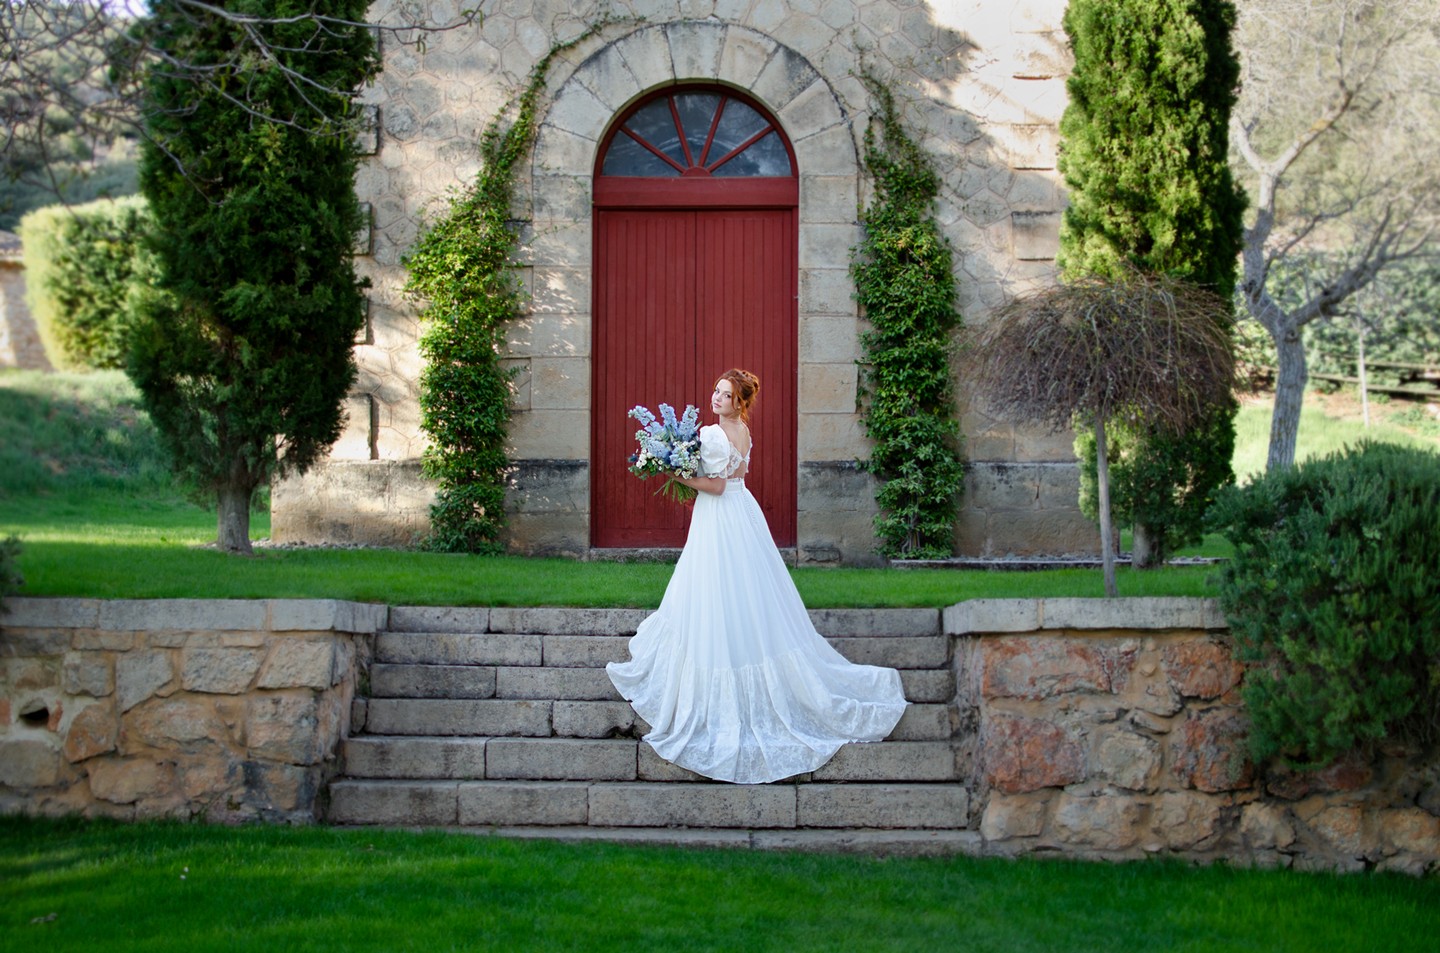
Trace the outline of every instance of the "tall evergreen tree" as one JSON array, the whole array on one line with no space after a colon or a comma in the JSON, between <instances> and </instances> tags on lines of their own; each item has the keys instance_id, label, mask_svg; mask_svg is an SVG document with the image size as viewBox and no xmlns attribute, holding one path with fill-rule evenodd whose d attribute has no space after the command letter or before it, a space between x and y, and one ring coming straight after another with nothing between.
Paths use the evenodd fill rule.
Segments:
<instances>
[{"instance_id":1,"label":"tall evergreen tree","mask_svg":"<svg viewBox=\"0 0 1440 953\"><path fill-rule=\"evenodd\" d=\"M1228 126L1240 69L1230 41L1236 13L1230 0L1071 0L1063 21L1076 59L1068 85L1070 102L1060 124L1063 143L1059 165L1071 194L1061 231L1060 265L1064 277L1116 277L1124 263L1208 286L1228 300L1233 293L1246 201L1228 166ZM1111 471L1116 516L1133 521L1137 564L1155 564L1171 549L1199 538L1203 515L1218 488L1233 480L1234 400L1217 405L1191 430L1174 438L1120 421L1111 430ZM1076 443L1085 479L1081 506L1094 515L1094 434L1081 429Z\"/></svg>"},{"instance_id":2,"label":"tall evergreen tree","mask_svg":"<svg viewBox=\"0 0 1440 953\"><path fill-rule=\"evenodd\" d=\"M169 0L153 2L160 59L147 75L147 142L141 160L141 186L154 214L158 281L139 303L129 369L179 469L218 499L218 545L228 551L249 552L249 508L256 489L275 475L308 469L338 437L342 424L340 402L354 382L353 341L364 320L363 284L355 274L350 252L362 220L354 191L353 94L380 66L373 35L363 24L368 0L240 0L224 18ZM203 85L190 72L166 70L167 59L214 64ZM254 56L245 31L263 30L270 56ZM263 18L263 22L239 23L236 12Z\"/></svg>"}]
</instances>

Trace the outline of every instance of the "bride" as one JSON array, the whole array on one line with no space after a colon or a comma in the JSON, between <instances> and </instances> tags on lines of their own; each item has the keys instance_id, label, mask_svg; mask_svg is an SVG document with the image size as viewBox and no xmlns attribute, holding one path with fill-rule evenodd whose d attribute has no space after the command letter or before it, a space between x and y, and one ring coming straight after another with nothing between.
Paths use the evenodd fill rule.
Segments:
<instances>
[{"instance_id":1,"label":"bride","mask_svg":"<svg viewBox=\"0 0 1440 953\"><path fill-rule=\"evenodd\" d=\"M846 741L878 741L889 735L907 707L897 670L849 663L816 631L775 545L758 504L743 484L752 448L747 422L760 386L756 376L735 368L717 380L710 404L720 423L700 428L700 476L681 480L698 491L688 537L658 609L641 623L629 644L631 661L606 666L611 681L652 729L644 738L663 759L706 777L740 783L764 783L820 768Z\"/></svg>"}]
</instances>

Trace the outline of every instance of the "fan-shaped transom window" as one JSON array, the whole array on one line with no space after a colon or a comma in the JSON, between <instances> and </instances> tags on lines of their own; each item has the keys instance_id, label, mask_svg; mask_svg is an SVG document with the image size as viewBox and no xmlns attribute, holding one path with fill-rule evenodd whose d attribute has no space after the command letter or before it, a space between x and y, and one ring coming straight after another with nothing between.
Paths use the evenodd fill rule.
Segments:
<instances>
[{"instance_id":1,"label":"fan-shaped transom window","mask_svg":"<svg viewBox=\"0 0 1440 953\"><path fill-rule=\"evenodd\" d=\"M606 176L635 177L786 177L794 175L790 151L774 120L739 97L718 89L667 91L643 103L628 115L611 137L600 171Z\"/></svg>"}]
</instances>

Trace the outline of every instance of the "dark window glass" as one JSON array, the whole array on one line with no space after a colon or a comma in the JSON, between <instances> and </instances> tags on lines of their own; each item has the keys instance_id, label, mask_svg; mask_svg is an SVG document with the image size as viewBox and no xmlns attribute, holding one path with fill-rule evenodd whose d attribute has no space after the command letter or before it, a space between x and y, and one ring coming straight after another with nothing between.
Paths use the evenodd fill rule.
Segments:
<instances>
[{"instance_id":1,"label":"dark window glass","mask_svg":"<svg viewBox=\"0 0 1440 953\"><path fill-rule=\"evenodd\" d=\"M612 137L601 170L607 176L671 177L684 174L735 177L755 176L764 177L789 176L793 172L787 148L769 119L748 104L718 92L698 91L662 95L639 108Z\"/></svg>"}]
</instances>

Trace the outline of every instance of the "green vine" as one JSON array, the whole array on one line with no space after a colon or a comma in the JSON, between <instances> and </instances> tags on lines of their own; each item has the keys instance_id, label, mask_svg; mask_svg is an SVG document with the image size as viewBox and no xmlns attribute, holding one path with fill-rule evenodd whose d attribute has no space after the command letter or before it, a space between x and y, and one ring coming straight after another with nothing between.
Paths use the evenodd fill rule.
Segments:
<instances>
[{"instance_id":1,"label":"green vine","mask_svg":"<svg viewBox=\"0 0 1440 953\"><path fill-rule=\"evenodd\" d=\"M852 253L851 271L857 298L872 329L861 334L861 412L864 431L874 444L871 456L860 465L882 482L876 496L881 511L874 520L881 554L891 558L943 558L952 554L954 527L964 468L960 455L961 437L955 415L949 357L951 332L959 327L950 245L933 220L933 205L941 182L924 151L905 134L891 90L867 70L859 76L876 102L876 113L864 136L865 166L875 181L875 201L860 215L865 236Z\"/></svg>"},{"instance_id":2,"label":"green vine","mask_svg":"<svg viewBox=\"0 0 1440 953\"><path fill-rule=\"evenodd\" d=\"M553 59L599 31L609 20L596 24L571 41L555 46L531 71L527 84L515 102L515 119L506 126L504 109L487 125L480 142L481 169L470 187L452 196L448 212L429 227L403 262L409 271L405 292L425 302L419 313L426 326L418 345L426 364L420 379L421 426L433 440L422 459L423 475L437 481L437 497L431 508L431 531L426 547L445 552L494 553L504 548L506 474L511 467L505 449L510 417L510 382L516 372L501 365L506 323L523 313L522 286L516 270L518 235L510 216L517 168L531 150L537 131L537 109Z\"/></svg>"}]
</instances>

